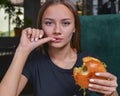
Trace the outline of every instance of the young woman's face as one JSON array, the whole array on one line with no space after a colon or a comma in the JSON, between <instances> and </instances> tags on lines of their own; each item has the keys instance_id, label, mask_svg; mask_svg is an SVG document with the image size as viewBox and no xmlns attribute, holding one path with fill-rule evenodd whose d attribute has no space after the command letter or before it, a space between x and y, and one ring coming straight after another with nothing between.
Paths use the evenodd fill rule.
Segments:
<instances>
[{"instance_id":1,"label":"young woman's face","mask_svg":"<svg viewBox=\"0 0 120 96\"><path fill-rule=\"evenodd\" d=\"M42 20L42 26L44 33L45 31L45 36L49 37L53 37L55 40L56 41L49 42L49 45L56 48L60 48L66 46L70 46L70 42L73 34L74 31L75 33L75 22L74 17L72 13L66 6L61 4L56 4L58 5L53 5L47 8L43 15Z\"/></svg>"}]
</instances>

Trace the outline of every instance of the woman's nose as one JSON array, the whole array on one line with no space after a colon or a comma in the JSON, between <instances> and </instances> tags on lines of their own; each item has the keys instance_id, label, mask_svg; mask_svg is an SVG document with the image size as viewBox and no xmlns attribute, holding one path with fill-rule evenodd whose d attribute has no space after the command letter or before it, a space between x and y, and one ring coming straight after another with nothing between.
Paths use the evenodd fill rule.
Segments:
<instances>
[{"instance_id":1,"label":"woman's nose","mask_svg":"<svg viewBox=\"0 0 120 96\"><path fill-rule=\"evenodd\" d=\"M55 27L54 33L59 34L61 34L61 29L60 24L56 24Z\"/></svg>"}]
</instances>

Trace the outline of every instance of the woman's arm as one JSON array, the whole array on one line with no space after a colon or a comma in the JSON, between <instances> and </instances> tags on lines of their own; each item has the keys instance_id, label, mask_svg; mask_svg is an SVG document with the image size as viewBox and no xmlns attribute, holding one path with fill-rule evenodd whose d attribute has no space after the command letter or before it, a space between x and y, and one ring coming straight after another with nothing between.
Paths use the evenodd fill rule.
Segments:
<instances>
[{"instance_id":1,"label":"woman's arm","mask_svg":"<svg viewBox=\"0 0 120 96\"><path fill-rule=\"evenodd\" d=\"M16 96L19 83L22 71L26 60L28 56L28 52L27 52L21 48L19 47L16 51L15 55L11 64L9 68L1 82L0 87L0 96Z\"/></svg>"},{"instance_id":2,"label":"woman's arm","mask_svg":"<svg viewBox=\"0 0 120 96\"><path fill-rule=\"evenodd\" d=\"M28 81L28 80L25 76L21 75L20 80L18 87L17 94L16 96L19 96L22 91L26 85Z\"/></svg>"},{"instance_id":3,"label":"woman's arm","mask_svg":"<svg viewBox=\"0 0 120 96\"><path fill-rule=\"evenodd\" d=\"M19 96L22 91L26 85L28 81L28 79L23 75L21 75L20 80L18 87L17 94L16 96Z\"/></svg>"},{"instance_id":4,"label":"woman's arm","mask_svg":"<svg viewBox=\"0 0 120 96\"><path fill-rule=\"evenodd\" d=\"M11 64L10 65L10 66L4 77L1 82L0 87L0 96L14 96L18 95L25 85L27 81L26 80L23 76L21 78L21 74L26 61L28 56L31 52L33 50L37 47L40 46L40 45L48 42L54 40L52 37L40 38L43 36L44 32L41 30L28 28L23 30L19 45L18 46L15 53L14 57ZM24 81L21 80L24 78Z\"/></svg>"}]
</instances>

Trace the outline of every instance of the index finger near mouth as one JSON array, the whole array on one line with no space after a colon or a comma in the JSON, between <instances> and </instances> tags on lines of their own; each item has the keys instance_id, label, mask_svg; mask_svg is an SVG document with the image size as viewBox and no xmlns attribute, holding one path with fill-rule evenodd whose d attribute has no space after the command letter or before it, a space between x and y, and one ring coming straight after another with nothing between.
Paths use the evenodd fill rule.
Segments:
<instances>
[{"instance_id":1,"label":"index finger near mouth","mask_svg":"<svg viewBox=\"0 0 120 96\"><path fill-rule=\"evenodd\" d=\"M39 40L39 43L42 44L46 43L50 41L51 41L55 40L51 37L45 37L47 38L43 38Z\"/></svg>"}]
</instances>

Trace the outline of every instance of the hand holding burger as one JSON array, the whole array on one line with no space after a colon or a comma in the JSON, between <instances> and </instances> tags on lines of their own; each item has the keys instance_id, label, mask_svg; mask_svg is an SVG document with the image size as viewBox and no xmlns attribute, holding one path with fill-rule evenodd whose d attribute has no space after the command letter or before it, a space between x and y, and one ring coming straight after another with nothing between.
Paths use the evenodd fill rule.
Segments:
<instances>
[{"instance_id":1,"label":"hand holding burger","mask_svg":"<svg viewBox=\"0 0 120 96\"><path fill-rule=\"evenodd\" d=\"M83 59L83 63L82 67L75 67L73 73L74 78L76 82L76 84L77 84L83 88L88 88L89 80L91 78L101 78L99 77L98 77L94 74L97 72L106 72L106 68L104 64L102 64L104 63L99 60L93 57L87 56L89 57L84 57Z\"/></svg>"},{"instance_id":2,"label":"hand holding burger","mask_svg":"<svg viewBox=\"0 0 120 96\"><path fill-rule=\"evenodd\" d=\"M81 88L85 90L86 89L88 88L89 90L104 94L106 95L104 96L118 96L116 93L116 89L118 85L117 84L117 77L112 74L108 72L107 73L106 66L103 62L98 59L93 57L88 56L86 57L85 57L81 60L83 60L83 65L80 67L75 67L73 71L74 81L75 79L76 84L80 86ZM116 94L117 95L110 95L112 94ZM85 96L85 92L84 91L84 96Z\"/></svg>"}]
</instances>

